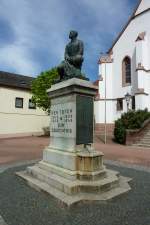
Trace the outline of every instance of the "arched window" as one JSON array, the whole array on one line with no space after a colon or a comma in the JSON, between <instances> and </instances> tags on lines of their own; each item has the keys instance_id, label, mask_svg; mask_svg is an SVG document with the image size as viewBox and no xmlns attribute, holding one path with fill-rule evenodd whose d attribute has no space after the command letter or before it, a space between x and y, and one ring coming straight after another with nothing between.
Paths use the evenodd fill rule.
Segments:
<instances>
[{"instance_id":1,"label":"arched window","mask_svg":"<svg viewBox=\"0 0 150 225\"><path fill-rule=\"evenodd\" d=\"M122 64L122 71L123 75L122 73L123 81L123 86L130 84L131 84L131 59L127 56L126 56L123 61Z\"/></svg>"}]
</instances>

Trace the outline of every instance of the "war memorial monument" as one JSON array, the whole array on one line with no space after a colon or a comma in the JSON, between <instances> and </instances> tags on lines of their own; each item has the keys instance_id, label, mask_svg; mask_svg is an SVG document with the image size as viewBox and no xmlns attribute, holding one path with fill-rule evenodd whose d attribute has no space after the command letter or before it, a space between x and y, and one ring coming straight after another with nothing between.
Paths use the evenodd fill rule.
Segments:
<instances>
[{"instance_id":1,"label":"war memorial monument","mask_svg":"<svg viewBox=\"0 0 150 225\"><path fill-rule=\"evenodd\" d=\"M83 42L77 39L78 33L75 31L71 31L69 37L71 40L65 49L64 61L57 67L59 75L59 79L51 87L47 92L51 101L50 118L50 144L43 152L43 160L33 166L29 167L25 171L16 173L21 177L32 187L33 187L37 190L43 191L57 198L68 206L74 203L85 200L108 200L130 190L129 182L131 178L123 177L116 171L109 170L103 165L103 152L97 151L93 148L94 115L94 98L98 88L91 83L81 72L82 64L84 60L83 56L84 50Z\"/></svg>"}]
</instances>

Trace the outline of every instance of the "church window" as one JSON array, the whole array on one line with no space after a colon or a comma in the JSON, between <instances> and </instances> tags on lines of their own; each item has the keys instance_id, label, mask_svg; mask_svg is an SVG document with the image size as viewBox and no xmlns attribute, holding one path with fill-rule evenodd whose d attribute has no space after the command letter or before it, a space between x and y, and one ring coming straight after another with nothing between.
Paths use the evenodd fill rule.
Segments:
<instances>
[{"instance_id":1,"label":"church window","mask_svg":"<svg viewBox=\"0 0 150 225\"><path fill-rule=\"evenodd\" d=\"M123 61L122 66L122 74L123 82L123 86L130 85L131 83L131 59L127 56L126 56Z\"/></svg>"},{"instance_id":2,"label":"church window","mask_svg":"<svg viewBox=\"0 0 150 225\"><path fill-rule=\"evenodd\" d=\"M118 99L117 100L117 111L122 111L123 109L123 100L124 99L120 98Z\"/></svg>"},{"instance_id":3,"label":"church window","mask_svg":"<svg viewBox=\"0 0 150 225\"><path fill-rule=\"evenodd\" d=\"M135 110L135 96L132 96L132 110Z\"/></svg>"}]
</instances>

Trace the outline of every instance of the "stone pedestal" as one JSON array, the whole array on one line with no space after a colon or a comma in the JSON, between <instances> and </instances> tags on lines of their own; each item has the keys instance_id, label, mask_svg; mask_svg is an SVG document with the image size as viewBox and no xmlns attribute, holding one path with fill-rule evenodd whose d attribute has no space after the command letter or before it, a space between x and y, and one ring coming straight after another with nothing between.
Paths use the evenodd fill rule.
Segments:
<instances>
[{"instance_id":1,"label":"stone pedestal","mask_svg":"<svg viewBox=\"0 0 150 225\"><path fill-rule=\"evenodd\" d=\"M50 127L50 132L51 136L50 141L50 145L43 151L43 160L37 164L31 167L28 167L26 171L17 173L33 187L39 190L42 190L54 196L63 202L69 205L82 200L106 200L119 195L130 190L128 183L130 179L119 176L118 172L107 170L103 164L103 153L94 150L92 146L93 142L93 107L94 99L97 89L91 82L74 78L54 85L47 91L51 100Z\"/></svg>"}]
</instances>

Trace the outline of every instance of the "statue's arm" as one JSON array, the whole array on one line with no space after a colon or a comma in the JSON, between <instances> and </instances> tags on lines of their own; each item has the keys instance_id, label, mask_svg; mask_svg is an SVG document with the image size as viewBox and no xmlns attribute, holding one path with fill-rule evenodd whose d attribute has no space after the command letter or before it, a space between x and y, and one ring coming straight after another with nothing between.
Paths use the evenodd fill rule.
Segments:
<instances>
[{"instance_id":1,"label":"statue's arm","mask_svg":"<svg viewBox=\"0 0 150 225\"><path fill-rule=\"evenodd\" d=\"M84 45L82 41L80 41L79 44L79 54L82 55L84 54Z\"/></svg>"},{"instance_id":2,"label":"statue's arm","mask_svg":"<svg viewBox=\"0 0 150 225\"><path fill-rule=\"evenodd\" d=\"M64 56L64 59L67 60L70 58L68 54L68 49L66 45Z\"/></svg>"}]
</instances>

